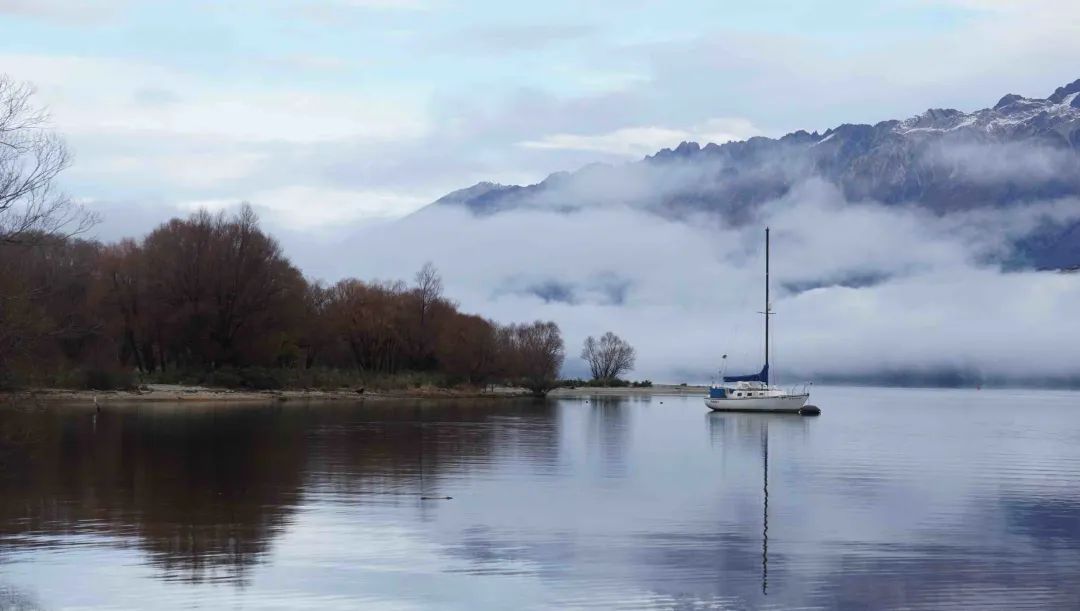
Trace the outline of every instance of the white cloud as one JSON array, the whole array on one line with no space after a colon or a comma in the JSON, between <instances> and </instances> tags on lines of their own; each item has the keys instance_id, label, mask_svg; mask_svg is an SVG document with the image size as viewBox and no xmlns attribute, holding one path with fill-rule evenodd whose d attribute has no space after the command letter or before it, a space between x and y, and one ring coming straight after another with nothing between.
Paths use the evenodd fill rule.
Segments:
<instances>
[{"instance_id":1,"label":"white cloud","mask_svg":"<svg viewBox=\"0 0 1080 611\"><path fill-rule=\"evenodd\" d=\"M425 0L336 0L337 3L347 6L360 8L418 10L429 8L431 3Z\"/></svg>"},{"instance_id":2,"label":"white cloud","mask_svg":"<svg viewBox=\"0 0 1080 611\"><path fill-rule=\"evenodd\" d=\"M67 56L21 55L0 55L0 62L14 78L32 81L38 88L41 101L50 107L57 128L68 135L107 134L111 137L142 137L153 133L183 136L210 136L230 141L258 142L263 141L318 142L352 137L379 140L420 137L427 129L424 107L406 97L397 98L387 91L378 96L355 93L318 93L284 87L248 89L202 80L188 73L141 61ZM142 104L140 95L148 90L176 94L172 104Z\"/></svg>"},{"instance_id":3,"label":"white cloud","mask_svg":"<svg viewBox=\"0 0 1080 611\"><path fill-rule=\"evenodd\" d=\"M736 118L715 118L689 129L679 129L653 126L621 128L607 133L592 135L566 134L554 134L535 140L529 140L519 143L521 147L536 149L588 151L631 157L639 157L653 153L662 148L675 146L683 141L697 141L703 143L722 143L734 140L743 140L761 133L748 119Z\"/></svg>"},{"instance_id":4,"label":"white cloud","mask_svg":"<svg viewBox=\"0 0 1080 611\"><path fill-rule=\"evenodd\" d=\"M1021 1L1013 0L917 0L923 4L934 5L957 6L977 10L1014 14L1023 14L1038 10L1051 10L1060 12L1080 14L1080 7L1071 0L1025 0Z\"/></svg>"},{"instance_id":5,"label":"white cloud","mask_svg":"<svg viewBox=\"0 0 1080 611\"><path fill-rule=\"evenodd\" d=\"M643 74L631 72L607 72L567 70L566 77L569 81L577 83L587 91L594 92L628 91L637 86L645 85L650 81L649 77Z\"/></svg>"},{"instance_id":6,"label":"white cloud","mask_svg":"<svg viewBox=\"0 0 1080 611\"><path fill-rule=\"evenodd\" d=\"M213 187L221 183L241 179L249 175L266 159L266 155L255 152L203 151L176 153L165 152L157 154L146 155L123 153L102 157L80 158L74 171L76 176L93 176L99 179L111 176L121 180L131 181L130 176L142 176L150 178L157 184L182 184L189 188L204 188Z\"/></svg>"},{"instance_id":7,"label":"white cloud","mask_svg":"<svg viewBox=\"0 0 1080 611\"><path fill-rule=\"evenodd\" d=\"M427 112L420 101L406 96L324 93L275 86L246 90L152 63L134 60L64 56L0 54L0 62L14 79L31 80L38 88L38 101L49 108L56 130L65 136L75 154L74 164L62 177L67 189L76 197L108 203L104 222L130 230L123 209L139 209L144 201L158 202L167 215L183 208L183 202L195 200L250 201L265 200L269 216L288 221L288 227L313 228L408 212L419 206L415 187L390 188L362 179L346 186L328 176L328 166L353 166L360 172L365 166L357 151L379 161L379 149L421 140L427 134ZM420 190L425 203L440 194L439 190ZM339 171L346 181L353 168ZM107 227L102 234L115 235Z\"/></svg>"},{"instance_id":8,"label":"white cloud","mask_svg":"<svg viewBox=\"0 0 1080 611\"><path fill-rule=\"evenodd\" d=\"M337 27L342 26L342 20L352 20L357 17L363 17L370 13L376 12L391 13L417 13L429 11L445 0L292 0L292 12L318 22Z\"/></svg>"},{"instance_id":9,"label":"white cloud","mask_svg":"<svg viewBox=\"0 0 1080 611\"><path fill-rule=\"evenodd\" d=\"M358 222L391 217L400 217L416 210L429 202L426 197L393 192L349 190L294 185L280 188L251 193L245 199L260 213L270 230L281 229L291 231L314 231L351 226L355 228ZM240 200L220 198L182 202L178 207L189 212L202 208L213 210L229 209L238 205Z\"/></svg>"},{"instance_id":10,"label":"white cloud","mask_svg":"<svg viewBox=\"0 0 1080 611\"><path fill-rule=\"evenodd\" d=\"M125 132L160 132L202 136L213 136L248 141L275 141L306 142L336 140L349 136L375 140L419 137L425 130L422 114L391 100L339 95L313 94L296 91L277 92L251 92L236 94L210 92L192 97L183 104L136 111L128 107L123 113L79 113L68 126L69 131L79 131L76 126L95 125L94 131Z\"/></svg>"},{"instance_id":11,"label":"white cloud","mask_svg":"<svg viewBox=\"0 0 1080 611\"><path fill-rule=\"evenodd\" d=\"M83 24L88 21L93 22L99 21L110 17L129 4L129 0L84 0L77 2L66 0L0 0L0 13L4 13L54 21L69 24Z\"/></svg>"},{"instance_id":12,"label":"white cloud","mask_svg":"<svg viewBox=\"0 0 1080 611\"><path fill-rule=\"evenodd\" d=\"M439 50L457 52L463 51L488 53L495 52L536 51L553 45L586 39L596 34L596 30L593 26L571 23L520 23L469 27L464 30L454 32L444 40L437 43L434 47Z\"/></svg>"},{"instance_id":13,"label":"white cloud","mask_svg":"<svg viewBox=\"0 0 1080 611\"><path fill-rule=\"evenodd\" d=\"M537 209L476 218L459 209L428 210L407 219L357 234L346 243L332 245L333 257L320 256L309 246L298 253L308 272L321 277L407 278L428 259L435 262L444 275L450 295L466 309L504 321L551 319L561 324L567 342L569 373L582 372L575 356L584 337L611 329L637 345L640 359L634 376L667 381L706 381L725 352L732 368L754 370L761 361L762 225L773 226L774 361L781 375L865 373L897 369L926 371L936 367L970 368L992 375L1075 375L1080 357L1080 322L1070 313L1080 296L1080 275L1043 272L1007 273L978 261L1037 224L1039 218L1080 219L1080 202L1073 200L1036 205L1021 211L985 211L945 218L902 207L845 203L831 186L811 185L765 207L759 222L736 228L705 216L684 222L665 220L633 208L603 207L565 215ZM1013 225L1019 217L1027 219L1025 228Z\"/></svg>"}]
</instances>

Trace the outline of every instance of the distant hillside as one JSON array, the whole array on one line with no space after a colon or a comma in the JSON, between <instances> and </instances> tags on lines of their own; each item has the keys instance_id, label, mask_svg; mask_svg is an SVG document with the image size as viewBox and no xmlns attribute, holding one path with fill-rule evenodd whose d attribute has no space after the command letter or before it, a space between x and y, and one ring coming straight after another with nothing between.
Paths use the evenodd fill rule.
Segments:
<instances>
[{"instance_id":1,"label":"distant hillside","mask_svg":"<svg viewBox=\"0 0 1080 611\"><path fill-rule=\"evenodd\" d=\"M604 205L628 205L675 218L702 211L719 214L736 224L752 220L759 205L782 196L809 179L823 179L836 185L850 201L873 200L890 205L920 206L940 214L985 207L1010 207L1038 201L1080 196L1080 84L1079 80L1058 89L1046 98L1029 98L1014 94L1005 95L992 107L968 113L953 109L931 109L910 119L883 121L874 125L845 124L822 133L798 131L776 139L761 137L719 145L688 142L633 163L616 166L596 164L571 173L558 173L533 186L511 186L481 183L440 198L433 206L461 206L480 216L512 210L534 208L565 211ZM1046 225L1016 245L1016 265L1039 268L1066 268L1080 265L1080 221Z\"/></svg>"}]
</instances>

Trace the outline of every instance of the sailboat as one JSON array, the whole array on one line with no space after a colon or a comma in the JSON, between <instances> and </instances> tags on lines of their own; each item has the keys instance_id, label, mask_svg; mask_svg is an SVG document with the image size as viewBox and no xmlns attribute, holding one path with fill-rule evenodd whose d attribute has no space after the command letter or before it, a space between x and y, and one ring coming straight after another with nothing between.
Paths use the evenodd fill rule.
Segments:
<instances>
[{"instance_id":1,"label":"sailboat","mask_svg":"<svg viewBox=\"0 0 1080 611\"><path fill-rule=\"evenodd\" d=\"M800 413L810 396L807 392L795 393L769 384L769 318L772 313L769 300L769 229L765 228L765 365L759 373L737 376L722 376L723 383L711 385L705 403L711 410L720 411L775 412Z\"/></svg>"}]
</instances>

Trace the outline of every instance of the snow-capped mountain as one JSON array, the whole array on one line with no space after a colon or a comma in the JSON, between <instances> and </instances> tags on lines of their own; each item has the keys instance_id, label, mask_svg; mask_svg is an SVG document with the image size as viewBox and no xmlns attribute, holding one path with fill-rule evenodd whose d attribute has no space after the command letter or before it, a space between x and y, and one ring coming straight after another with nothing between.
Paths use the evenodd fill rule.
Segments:
<instances>
[{"instance_id":1,"label":"snow-capped mountain","mask_svg":"<svg viewBox=\"0 0 1080 611\"><path fill-rule=\"evenodd\" d=\"M617 205L639 207L671 218L699 212L716 213L735 223L752 221L759 205L785 195L800 184L817 178L834 184L849 201L873 200L890 205L920 206L941 214L990 206L1015 206L1033 202L1080 196L1080 84L1079 80L1058 89L1046 98L1029 98L1014 94L1005 95L992 107L968 113L953 109L931 109L910 119L885 121L875 124L844 124L823 133L798 131L776 139L761 137L719 145L688 142L633 163L617 166L595 164L571 173L558 173L533 186L509 186L483 183L449 194L435 203L439 206L462 206L481 216L521 208L542 208L568 211L589 206ZM1022 245L1024 263L1036 267L1068 267L1080 265L1080 223L1049 226Z\"/></svg>"}]
</instances>

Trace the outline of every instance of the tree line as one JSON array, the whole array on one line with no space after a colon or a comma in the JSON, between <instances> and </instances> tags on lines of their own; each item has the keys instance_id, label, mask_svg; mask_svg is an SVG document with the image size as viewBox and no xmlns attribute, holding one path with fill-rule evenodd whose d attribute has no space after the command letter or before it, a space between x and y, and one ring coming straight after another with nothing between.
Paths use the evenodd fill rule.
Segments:
<instances>
[{"instance_id":1,"label":"tree line","mask_svg":"<svg viewBox=\"0 0 1080 611\"><path fill-rule=\"evenodd\" d=\"M17 242L0 242L0 374L9 385L21 379L34 382L73 370L104 379L112 375L123 381L125 372L141 372L151 378L172 372L218 374L219 382L247 369L304 371L327 369L350 371L354 380L374 380L408 372L433 374L440 383L478 385L509 382L541 394L554 386L565 355L560 330L553 321L505 325L463 312L443 295L442 278L430 262L417 273L413 282L367 282L350 277L329 285L307 280L284 254L276 240L261 230L253 208L244 204L236 214L197 212L186 219L171 219L141 239L110 244L42 232L24 234ZM89 378L88 386L110 385Z\"/></svg>"}]
</instances>

